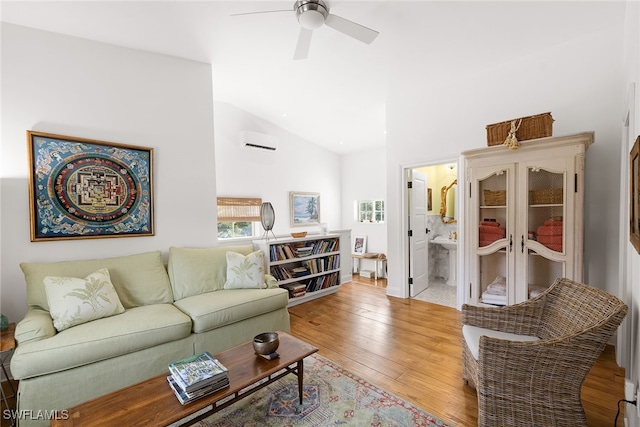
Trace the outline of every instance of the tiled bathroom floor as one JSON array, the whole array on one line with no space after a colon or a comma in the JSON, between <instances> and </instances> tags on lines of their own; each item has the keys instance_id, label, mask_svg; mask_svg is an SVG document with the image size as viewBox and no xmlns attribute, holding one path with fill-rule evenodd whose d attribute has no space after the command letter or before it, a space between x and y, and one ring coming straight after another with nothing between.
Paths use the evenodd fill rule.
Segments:
<instances>
[{"instance_id":1,"label":"tiled bathroom floor","mask_svg":"<svg viewBox=\"0 0 640 427\"><path fill-rule=\"evenodd\" d=\"M414 297L416 299L447 306L455 308L456 306L456 288L445 284L444 280L436 279L436 281L432 281L427 289Z\"/></svg>"}]
</instances>

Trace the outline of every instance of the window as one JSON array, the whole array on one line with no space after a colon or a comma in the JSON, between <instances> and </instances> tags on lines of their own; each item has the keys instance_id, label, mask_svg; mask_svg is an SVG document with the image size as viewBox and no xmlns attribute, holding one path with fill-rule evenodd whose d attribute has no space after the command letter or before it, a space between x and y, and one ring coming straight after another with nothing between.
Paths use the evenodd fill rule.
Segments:
<instances>
[{"instance_id":1,"label":"window","mask_svg":"<svg viewBox=\"0 0 640 427\"><path fill-rule=\"evenodd\" d=\"M260 210L262 203L261 198L239 198L219 197L217 200L217 214L218 228L217 235L219 239L229 239L247 237L255 236L256 222L260 222Z\"/></svg>"},{"instance_id":2,"label":"window","mask_svg":"<svg viewBox=\"0 0 640 427\"><path fill-rule=\"evenodd\" d=\"M357 201L356 204L357 213L356 214L356 218L358 222L366 222L381 223L385 221L384 204L384 200L370 200L366 201Z\"/></svg>"},{"instance_id":3,"label":"window","mask_svg":"<svg viewBox=\"0 0 640 427\"><path fill-rule=\"evenodd\" d=\"M380 200L376 200L375 202L374 200L374 221L377 222L384 222L385 220L384 205L384 201Z\"/></svg>"}]
</instances>

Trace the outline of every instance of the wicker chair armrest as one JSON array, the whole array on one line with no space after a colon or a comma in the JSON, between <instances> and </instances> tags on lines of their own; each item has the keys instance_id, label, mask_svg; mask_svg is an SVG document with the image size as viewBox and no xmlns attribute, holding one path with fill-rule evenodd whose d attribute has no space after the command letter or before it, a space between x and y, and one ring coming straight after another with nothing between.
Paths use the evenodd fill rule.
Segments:
<instances>
[{"instance_id":1,"label":"wicker chair armrest","mask_svg":"<svg viewBox=\"0 0 640 427\"><path fill-rule=\"evenodd\" d=\"M544 296L543 295L518 304L500 307L482 307L465 304L462 307L462 324L468 325L505 332L524 335L537 335L538 328L543 310L545 301Z\"/></svg>"}]
</instances>

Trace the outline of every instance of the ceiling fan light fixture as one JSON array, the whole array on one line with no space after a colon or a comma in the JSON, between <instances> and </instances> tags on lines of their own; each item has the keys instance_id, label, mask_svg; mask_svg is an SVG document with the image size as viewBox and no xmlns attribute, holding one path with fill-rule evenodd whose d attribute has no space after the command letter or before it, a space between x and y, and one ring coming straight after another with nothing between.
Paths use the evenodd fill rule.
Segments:
<instances>
[{"instance_id":1,"label":"ceiling fan light fixture","mask_svg":"<svg viewBox=\"0 0 640 427\"><path fill-rule=\"evenodd\" d=\"M312 29L310 30L316 29L323 25L324 21L323 15L319 12L310 10L302 13L298 16L298 20L301 26L307 29Z\"/></svg>"},{"instance_id":2,"label":"ceiling fan light fixture","mask_svg":"<svg viewBox=\"0 0 640 427\"><path fill-rule=\"evenodd\" d=\"M300 25L304 28L311 30L317 29L323 25L329 12L324 3L320 0L298 0L295 5L297 18Z\"/></svg>"}]
</instances>

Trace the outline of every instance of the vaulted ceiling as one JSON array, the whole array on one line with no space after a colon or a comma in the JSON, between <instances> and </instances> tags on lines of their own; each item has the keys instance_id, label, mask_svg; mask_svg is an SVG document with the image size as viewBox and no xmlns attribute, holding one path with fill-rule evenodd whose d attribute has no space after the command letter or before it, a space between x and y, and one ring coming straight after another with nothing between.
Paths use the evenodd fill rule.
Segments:
<instances>
[{"instance_id":1,"label":"vaulted ceiling","mask_svg":"<svg viewBox=\"0 0 640 427\"><path fill-rule=\"evenodd\" d=\"M314 30L308 59L294 62L293 56L300 28L293 11L294 0L284 1L86 1L2 2L2 21L93 40L212 64L214 100L232 104L337 153L347 153L385 144L386 103L390 79L402 81L403 66L424 70L424 78L434 81L467 78L501 63L616 25L623 25L624 2L605 2L437 1L327 1L329 12L381 32L372 44L367 45L326 26ZM232 16L240 13L289 9L285 12Z\"/></svg>"}]
</instances>

